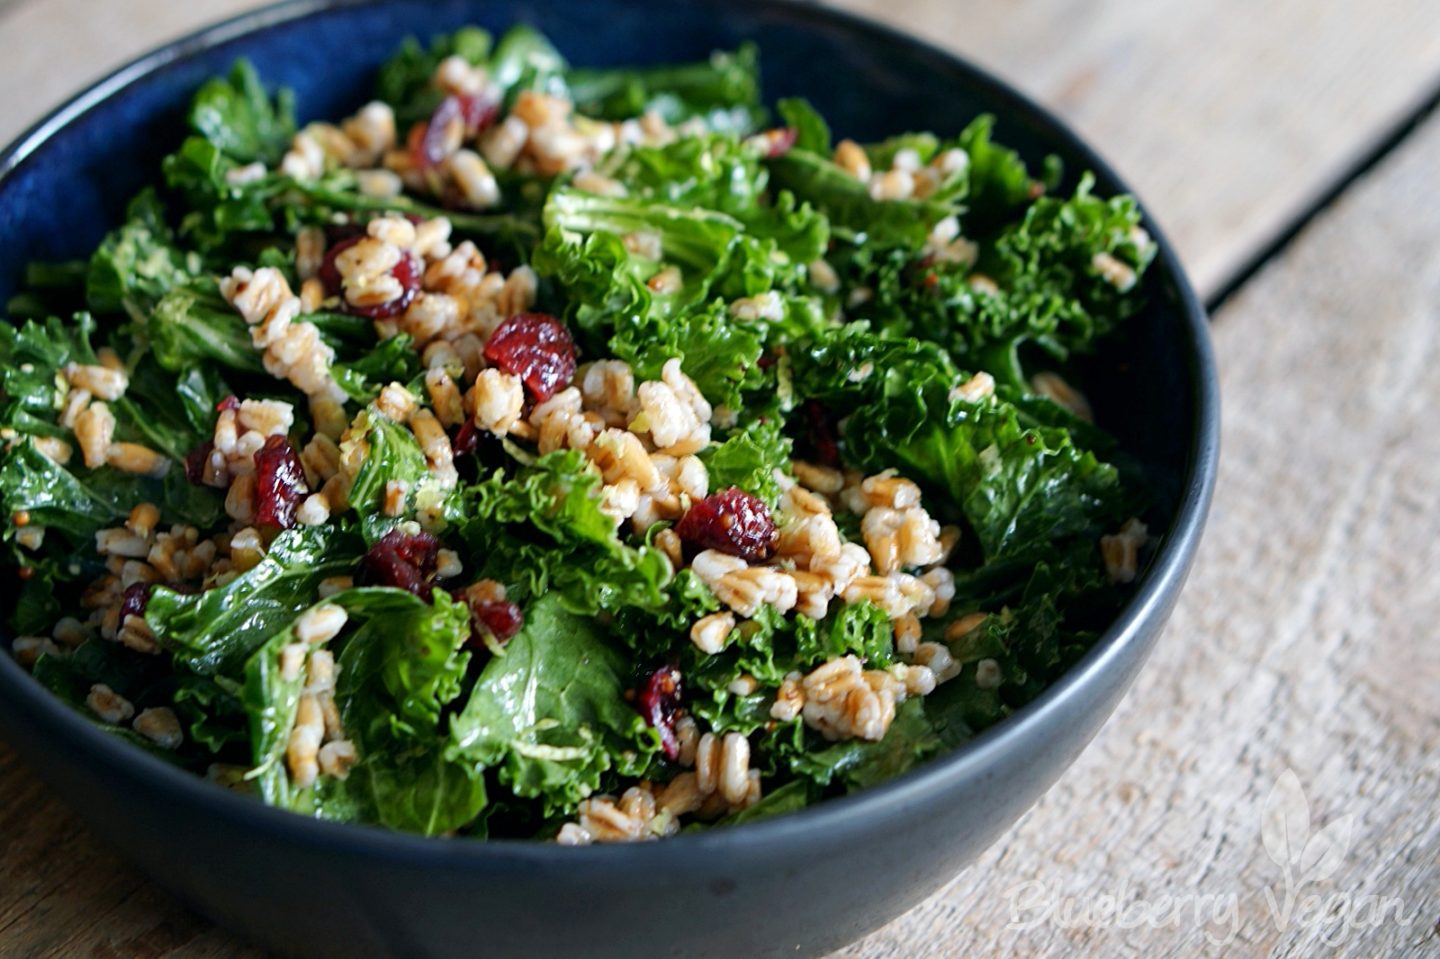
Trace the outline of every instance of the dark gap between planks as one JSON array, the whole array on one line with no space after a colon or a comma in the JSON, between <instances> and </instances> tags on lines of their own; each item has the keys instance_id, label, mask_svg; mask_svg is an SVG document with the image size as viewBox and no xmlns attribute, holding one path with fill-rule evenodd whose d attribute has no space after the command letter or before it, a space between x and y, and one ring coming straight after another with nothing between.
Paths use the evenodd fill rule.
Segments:
<instances>
[{"instance_id":1,"label":"dark gap between planks","mask_svg":"<svg viewBox=\"0 0 1440 959\"><path fill-rule=\"evenodd\" d=\"M1440 82L1437 82L1422 101L1383 135L1308 206L1297 213L1275 237L1234 271L1218 290L1205 300L1205 309L1212 318L1224 307L1228 300L1272 260L1284 251L1311 222L1330 209L1352 184L1366 176L1409 138L1420 127L1440 111Z\"/></svg>"}]
</instances>

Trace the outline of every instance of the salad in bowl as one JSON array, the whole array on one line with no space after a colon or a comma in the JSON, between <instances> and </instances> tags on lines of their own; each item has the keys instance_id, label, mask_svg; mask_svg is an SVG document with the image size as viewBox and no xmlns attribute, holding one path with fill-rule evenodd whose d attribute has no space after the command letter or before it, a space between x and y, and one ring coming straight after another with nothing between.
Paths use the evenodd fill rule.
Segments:
<instances>
[{"instance_id":1,"label":"salad in bowl","mask_svg":"<svg viewBox=\"0 0 1440 959\"><path fill-rule=\"evenodd\" d=\"M0 483L8 561L20 583L10 610L14 658L98 725L218 784L301 814L439 836L536 838L574 845L650 839L787 812L900 775L1024 706L1084 653L1119 609L1147 551L1145 482L1095 417L1073 369L1142 305L1140 281L1155 251L1133 198L1098 196L1084 173L1065 191L1057 162L1033 170L993 139L986 115L955 134L909 133L866 145L836 136L803 100L762 106L754 49L715 53L707 62L643 69L575 69L536 31L518 26L497 40L476 27L401 48L378 72L374 98L348 117L297 125L290 94L270 91L245 61L196 91L186 137L87 262L32 264L0 330Z\"/></svg>"}]
</instances>

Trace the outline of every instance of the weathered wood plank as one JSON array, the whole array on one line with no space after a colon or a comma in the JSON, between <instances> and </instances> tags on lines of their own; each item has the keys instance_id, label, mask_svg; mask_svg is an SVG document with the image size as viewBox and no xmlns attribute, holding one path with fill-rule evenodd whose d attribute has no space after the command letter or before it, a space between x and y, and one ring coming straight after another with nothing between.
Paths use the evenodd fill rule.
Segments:
<instances>
[{"instance_id":1,"label":"weathered wood plank","mask_svg":"<svg viewBox=\"0 0 1440 959\"><path fill-rule=\"evenodd\" d=\"M17 959L84 955L96 959L260 959L261 954L180 907L161 890L123 862L86 832L74 815L56 801L6 745L0 744L0 954Z\"/></svg>"},{"instance_id":2,"label":"weathered wood plank","mask_svg":"<svg viewBox=\"0 0 1440 959\"><path fill-rule=\"evenodd\" d=\"M7 142L73 93L137 55L161 43L256 5L250 0L127 0L120 4L103 0L15 0L13 7L0 5L0 83L7 94L0 100L0 143Z\"/></svg>"}]
</instances>

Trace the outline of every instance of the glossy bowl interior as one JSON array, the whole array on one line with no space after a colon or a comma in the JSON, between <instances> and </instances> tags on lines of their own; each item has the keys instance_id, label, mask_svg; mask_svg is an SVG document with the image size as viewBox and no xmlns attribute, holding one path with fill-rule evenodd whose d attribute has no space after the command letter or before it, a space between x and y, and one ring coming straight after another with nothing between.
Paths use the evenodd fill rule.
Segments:
<instances>
[{"instance_id":1,"label":"glossy bowl interior","mask_svg":"<svg viewBox=\"0 0 1440 959\"><path fill-rule=\"evenodd\" d=\"M884 786L775 820L637 846L571 849L527 842L445 842L306 820L213 788L90 726L0 655L0 731L94 830L197 910L282 954L308 957L578 955L791 956L816 954L844 944L917 903L1007 829L1078 755L1129 685L1170 612L1198 542L1214 479L1219 405L1203 313L1160 230L1147 221L1162 250L1147 280L1150 306L1094 365L1089 385L1100 419L1145 466L1157 495L1150 526L1162 539L1127 608L1087 657L1034 703L953 753ZM841 135L871 139L915 127L953 133L981 111L998 115L997 137L1032 160L1059 153L1071 174L1095 169L1102 194L1127 189L1099 158L1052 117L996 80L921 42L840 14L789 1L551 0L505 3L400 0L374 3L294 3L257 12L170 45L128 66L82 94L0 154L0 300L12 293L25 261L87 254L182 136L183 111L193 89L242 55L254 61L267 83L295 88L302 119L343 115L364 101L375 68L406 34L425 36L471 22L498 30L519 19L545 30L574 63L596 65L685 60L749 39L759 42L767 96L808 96Z\"/></svg>"}]
</instances>

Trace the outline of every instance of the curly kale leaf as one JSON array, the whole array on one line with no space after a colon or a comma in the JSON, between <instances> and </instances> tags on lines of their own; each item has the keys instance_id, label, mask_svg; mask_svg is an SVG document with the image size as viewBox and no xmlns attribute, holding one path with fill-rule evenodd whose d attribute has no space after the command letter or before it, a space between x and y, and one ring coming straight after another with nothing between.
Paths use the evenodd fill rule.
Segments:
<instances>
[{"instance_id":1,"label":"curly kale leaf","mask_svg":"<svg viewBox=\"0 0 1440 959\"><path fill-rule=\"evenodd\" d=\"M250 61L242 59L235 63L229 76L212 78L199 89L192 102L189 117L191 127L226 156L239 163L263 162L269 165L277 162L289 146L295 131L293 94L289 90L281 89L272 102Z\"/></svg>"},{"instance_id":2,"label":"curly kale leaf","mask_svg":"<svg viewBox=\"0 0 1440 959\"><path fill-rule=\"evenodd\" d=\"M630 672L627 658L607 640L595 620L567 612L556 596L541 598L527 607L525 626L485 668L464 708L452 719L450 758L498 769L499 779L518 796L542 799L546 815L568 810L600 787L602 776L613 770L623 775L637 775L659 749L658 735L623 698L624 678Z\"/></svg>"},{"instance_id":3,"label":"curly kale leaf","mask_svg":"<svg viewBox=\"0 0 1440 959\"><path fill-rule=\"evenodd\" d=\"M142 315L172 289L186 282L200 272L199 256L181 250L171 229L164 219L164 209L153 190L147 189L136 196L128 206L126 222L108 234L89 261L86 276L86 294L90 307L98 312L128 311L133 315Z\"/></svg>"},{"instance_id":4,"label":"curly kale leaf","mask_svg":"<svg viewBox=\"0 0 1440 959\"><path fill-rule=\"evenodd\" d=\"M1115 520L1127 505L1116 469L1076 445L1067 429L1023 424L1015 407L997 397L972 403L953 391L965 379L944 351L933 344L885 338L856 323L791 354L797 391L849 410L844 432L846 457L866 471L898 466L901 472L940 493L957 506L977 536L987 562L1039 553L1058 538L1096 531L1104 523Z\"/></svg>"},{"instance_id":5,"label":"curly kale leaf","mask_svg":"<svg viewBox=\"0 0 1440 959\"><path fill-rule=\"evenodd\" d=\"M280 533L258 564L221 586L190 595L159 586L153 590L145 615L159 642L179 662L203 676L232 671L295 616L315 602L320 582L328 577L351 573L358 559L359 547L331 526L295 528Z\"/></svg>"},{"instance_id":6,"label":"curly kale leaf","mask_svg":"<svg viewBox=\"0 0 1440 959\"><path fill-rule=\"evenodd\" d=\"M629 546L616 537L616 521L601 511L600 477L577 450L550 452L511 476L500 471L466 490L457 521L458 533L484 561L483 572L515 589L517 598L542 597L553 592L569 611L591 615L628 606L654 611L667 603L666 588L674 576L670 562L660 550L648 544Z\"/></svg>"},{"instance_id":7,"label":"curly kale leaf","mask_svg":"<svg viewBox=\"0 0 1440 959\"><path fill-rule=\"evenodd\" d=\"M368 822L427 835L448 834L470 823L487 802L484 781L478 770L446 758L446 735L440 721L441 709L459 695L469 654L461 650L471 631L467 609L440 593L431 605L406 592L385 588L364 588L345 591L324 602L344 608L357 629L350 635L330 642L340 647L335 699L346 734L355 745L359 760L344 780L326 777L307 787L291 780L285 752L306 682L306 667L288 675L281 667L282 650L299 642L293 622L258 648L246 663L244 701L250 716L253 777L267 803L325 818Z\"/></svg>"},{"instance_id":8,"label":"curly kale leaf","mask_svg":"<svg viewBox=\"0 0 1440 959\"><path fill-rule=\"evenodd\" d=\"M764 121L765 111L761 104L757 47L747 42L733 52L716 51L704 62L643 68L615 68L569 69L564 80L580 112L607 120L622 120L653 111L673 125L698 116L712 129L742 134L755 130Z\"/></svg>"}]
</instances>

